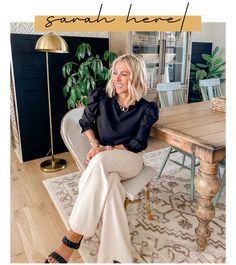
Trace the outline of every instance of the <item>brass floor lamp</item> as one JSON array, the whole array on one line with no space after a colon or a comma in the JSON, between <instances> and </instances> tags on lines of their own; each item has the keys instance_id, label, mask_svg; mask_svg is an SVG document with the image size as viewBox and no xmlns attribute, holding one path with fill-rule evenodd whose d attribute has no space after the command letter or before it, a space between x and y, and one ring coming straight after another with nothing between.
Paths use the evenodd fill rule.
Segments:
<instances>
[{"instance_id":1,"label":"brass floor lamp","mask_svg":"<svg viewBox=\"0 0 236 265\"><path fill-rule=\"evenodd\" d=\"M58 171L64 169L66 165L66 161L64 159L58 158L54 158L53 136L52 118L51 111L50 85L49 70L48 52L49 53L68 53L68 46L65 40L57 34L50 33L40 37L37 41L35 48L38 51L45 52L46 56L46 66L47 76L48 98L49 118L50 126L50 130L51 152L51 158L44 161L40 164L40 168L45 172L53 172Z\"/></svg>"}]
</instances>

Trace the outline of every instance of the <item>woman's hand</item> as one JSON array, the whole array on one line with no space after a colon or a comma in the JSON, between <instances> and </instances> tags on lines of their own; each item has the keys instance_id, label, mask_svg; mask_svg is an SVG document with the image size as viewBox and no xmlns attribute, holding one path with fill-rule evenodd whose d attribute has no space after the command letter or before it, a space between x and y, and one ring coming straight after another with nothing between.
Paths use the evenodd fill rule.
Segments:
<instances>
[{"instance_id":1,"label":"woman's hand","mask_svg":"<svg viewBox=\"0 0 236 265\"><path fill-rule=\"evenodd\" d=\"M104 146L97 144L95 144L90 150L88 153L86 158L86 162L84 163L88 164L91 159L97 154L106 150L107 150Z\"/></svg>"},{"instance_id":2,"label":"woman's hand","mask_svg":"<svg viewBox=\"0 0 236 265\"><path fill-rule=\"evenodd\" d=\"M88 163L92 158L93 157L98 153L100 145L96 145L98 144L95 145L91 148L87 154L86 158L87 162Z\"/></svg>"}]
</instances>

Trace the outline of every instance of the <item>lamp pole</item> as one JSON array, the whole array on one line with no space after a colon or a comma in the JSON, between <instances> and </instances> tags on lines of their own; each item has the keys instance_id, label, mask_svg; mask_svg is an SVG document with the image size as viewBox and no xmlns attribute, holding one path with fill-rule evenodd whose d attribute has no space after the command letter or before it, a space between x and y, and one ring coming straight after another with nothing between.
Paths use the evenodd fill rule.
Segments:
<instances>
[{"instance_id":1,"label":"lamp pole","mask_svg":"<svg viewBox=\"0 0 236 265\"><path fill-rule=\"evenodd\" d=\"M45 172L55 172L64 169L66 165L66 160L59 158L54 158L53 132L52 120L51 101L50 84L49 63L49 57L48 53L50 52L57 53L63 53L68 52L68 47L64 39L59 36L55 34L48 34L39 38L39 39L36 44L36 48L35 49L46 53L46 71L47 79L48 99L49 121L50 134L51 150L51 158L44 161L40 164L40 166L41 170Z\"/></svg>"},{"instance_id":2,"label":"lamp pole","mask_svg":"<svg viewBox=\"0 0 236 265\"><path fill-rule=\"evenodd\" d=\"M53 136L53 130L52 123L51 106L51 100L50 85L49 78L50 80L49 69L48 52L46 52L46 64L47 80L48 96L48 103L49 115L50 131L50 135L51 149L52 163L52 167L56 166L55 165L54 157L54 153Z\"/></svg>"}]
</instances>

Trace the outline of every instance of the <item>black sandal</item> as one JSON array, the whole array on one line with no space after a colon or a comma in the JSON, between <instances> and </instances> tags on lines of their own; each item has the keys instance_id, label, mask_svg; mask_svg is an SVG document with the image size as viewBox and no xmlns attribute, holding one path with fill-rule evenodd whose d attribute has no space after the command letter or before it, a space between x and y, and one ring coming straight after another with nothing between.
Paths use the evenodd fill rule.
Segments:
<instances>
[{"instance_id":1,"label":"black sandal","mask_svg":"<svg viewBox=\"0 0 236 265\"><path fill-rule=\"evenodd\" d=\"M82 237L79 241L78 243L73 242L69 240L65 235L62 240L62 243L68 247L74 249L78 249L80 246L81 242L83 238L83 235ZM53 258L59 263L66 263L69 261L67 261L60 255L56 252L52 252L48 257L52 257ZM45 263L49 263L48 258L45 262Z\"/></svg>"},{"instance_id":2,"label":"black sandal","mask_svg":"<svg viewBox=\"0 0 236 265\"><path fill-rule=\"evenodd\" d=\"M48 257L49 258L50 257L54 258L58 263L67 263L67 261L61 256L56 252L52 252ZM44 262L46 263L49 263L48 259Z\"/></svg>"}]
</instances>

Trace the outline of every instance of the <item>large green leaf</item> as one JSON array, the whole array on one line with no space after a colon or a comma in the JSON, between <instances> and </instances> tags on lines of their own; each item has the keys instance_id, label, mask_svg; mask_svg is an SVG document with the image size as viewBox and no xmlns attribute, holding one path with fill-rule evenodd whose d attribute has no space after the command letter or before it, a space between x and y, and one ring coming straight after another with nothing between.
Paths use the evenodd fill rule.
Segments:
<instances>
[{"instance_id":1,"label":"large green leaf","mask_svg":"<svg viewBox=\"0 0 236 265\"><path fill-rule=\"evenodd\" d=\"M91 76L90 80L91 88L94 89L96 88L96 82L95 81Z\"/></svg>"},{"instance_id":2,"label":"large green leaf","mask_svg":"<svg viewBox=\"0 0 236 265\"><path fill-rule=\"evenodd\" d=\"M84 59L86 54L88 54L90 57L91 52L91 48L89 44L83 43L77 46L76 55L79 61L82 59Z\"/></svg>"},{"instance_id":3,"label":"large green leaf","mask_svg":"<svg viewBox=\"0 0 236 265\"><path fill-rule=\"evenodd\" d=\"M82 80L90 75L88 69L88 67L80 67L78 70L79 79Z\"/></svg>"},{"instance_id":4,"label":"large green leaf","mask_svg":"<svg viewBox=\"0 0 236 265\"><path fill-rule=\"evenodd\" d=\"M223 64L213 65L209 68L209 73L219 71L225 71L225 69L221 67L225 66L224 65L224 62L221 63Z\"/></svg>"},{"instance_id":5,"label":"large green leaf","mask_svg":"<svg viewBox=\"0 0 236 265\"><path fill-rule=\"evenodd\" d=\"M85 95L87 95L89 93L90 89L90 81L87 77L84 81L84 85Z\"/></svg>"},{"instance_id":6,"label":"large green leaf","mask_svg":"<svg viewBox=\"0 0 236 265\"><path fill-rule=\"evenodd\" d=\"M110 55L110 52L109 51L105 51L104 56L103 57L105 61L107 61Z\"/></svg>"},{"instance_id":7,"label":"large green leaf","mask_svg":"<svg viewBox=\"0 0 236 265\"><path fill-rule=\"evenodd\" d=\"M202 54L202 58L205 60L210 63L212 60L211 56L208 54Z\"/></svg>"},{"instance_id":8,"label":"large green leaf","mask_svg":"<svg viewBox=\"0 0 236 265\"><path fill-rule=\"evenodd\" d=\"M109 64L113 63L113 61L117 58L117 54L113 52L110 52L109 60Z\"/></svg>"},{"instance_id":9,"label":"large green leaf","mask_svg":"<svg viewBox=\"0 0 236 265\"><path fill-rule=\"evenodd\" d=\"M200 63L196 63L196 67L197 65L198 67L206 69L208 66L208 65Z\"/></svg>"},{"instance_id":10,"label":"large green leaf","mask_svg":"<svg viewBox=\"0 0 236 265\"><path fill-rule=\"evenodd\" d=\"M83 96L80 101L81 101L82 105L87 106L87 96Z\"/></svg>"},{"instance_id":11,"label":"large green leaf","mask_svg":"<svg viewBox=\"0 0 236 265\"><path fill-rule=\"evenodd\" d=\"M214 58L216 54L220 49L218 46L216 47L215 47L211 54L211 58Z\"/></svg>"},{"instance_id":12,"label":"large green leaf","mask_svg":"<svg viewBox=\"0 0 236 265\"><path fill-rule=\"evenodd\" d=\"M75 88L76 96L77 100L80 100L81 96L82 96L80 88L80 85L76 85Z\"/></svg>"},{"instance_id":13,"label":"large green leaf","mask_svg":"<svg viewBox=\"0 0 236 265\"><path fill-rule=\"evenodd\" d=\"M91 47L88 43L86 46L87 54L89 56L91 56Z\"/></svg>"},{"instance_id":14,"label":"large green leaf","mask_svg":"<svg viewBox=\"0 0 236 265\"><path fill-rule=\"evenodd\" d=\"M84 84L82 81L80 84L80 86L81 98L84 94L85 96L85 90L86 92Z\"/></svg>"},{"instance_id":15,"label":"large green leaf","mask_svg":"<svg viewBox=\"0 0 236 265\"><path fill-rule=\"evenodd\" d=\"M71 89L70 96L71 99L75 102L77 98L75 89L73 89L75 88Z\"/></svg>"},{"instance_id":16,"label":"large green leaf","mask_svg":"<svg viewBox=\"0 0 236 265\"><path fill-rule=\"evenodd\" d=\"M66 84L63 88L63 96L66 98L68 94L69 90L68 84L67 86Z\"/></svg>"},{"instance_id":17,"label":"large green leaf","mask_svg":"<svg viewBox=\"0 0 236 265\"><path fill-rule=\"evenodd\" d=\"M74 72L73 67L74 65L74 67L78 67L78 64L73 62L69 62L65 64L62 66L62 73L64 78L65 78L71 74L71 72Z\"/></svg>"},{"instance_id":18,"label":"large green leaf","mask_svg":"<svg viewBox=\"0 0 236 265\"><path fill-rule=\"evenodd\" d=\"M204 70L198 70L196 73L196 80L200 80L204 79L207 75L206 71Z\"/></svg>"},{"instance_id":19,"label":"large green leaf","mask_svg":"<svg viewBox=\"0 0 236 265\"><path fill-rule=\"evenodd\" d=\"M91 68L92 66L93 72L97 75L101 75L101 73L103 69L103 65L101 60L97 58L93 60L92 64Z\"/></svg>"},{"instance_id":20,"label":"large green leaf","mask_svg":"<svg viewBox=\"0 0 236 265\"><path fill-rule=\"evenodd\" d=\"M71 72L72 68L72 63L68 62L70 63L67 63L62 66L62 73L64 78L66 78L68 74L68 76L69 76Z\"/></svg>"},{"instance_id":21,"label":"large green leaf","mask_svg":"<svg viewBox=\"0 0 236 265\"><path fill-rule=\"evenodd\" d=\"M225 61L221 58L217 58L214 62L213 64L216 66L216 65L221 64Z\"/></svg>"},{"instance_id":22,"label":"large green leaf","mask_svg":"<svg viewBox=\"0 0 236 265\"><path fill-rule=\"evenodd\" d=\"M62 67L62 74L65 79L67 74L66 70L66 66L64 64Z\"/></svg>"},{"instance_id":23,"label":"large green leaf","mask_svg":"<svg viewBox=\"0 0 236 265\"><path fill-rule=\"evenodd\" d=\"M101 75L100 75L103 80L108 80L110 76L109 71L106 67L103 67L103 69L101 73Z\"/></svg>"},{"instance_id":24,"label":"large green leaf","mask_svg":"<svg viewBox=\"0 0 236 265\"><path fill-rule=\"evenodd\" d=\"M84 68L87 67L87 68L91 67L92 63L94 59L94 57L91 57L88 59L80 65L80 68Z\"/></svg>"},{"instance_id":25,"label":"large green leaf","mask_svg":"<svg viewBox=\"0 0 236 265\"><path fill-rule=\"evenodd\" d=\"M67 80L67 84L70 88L71 87L75 84L76 84L76 76L75 78L76 74L69 76Z\"/></svg>"},{"instance_id":26,"label":"large green leaf","mask_svg":"<svg viewBox=\"0 0 236 265\"><path fill-rule=\"evenodd\" d=\"M117 54L113 52L107 51L104 53L103 59L106 61L108 60L109 64L110 64L117 58Z\"/></svg>"},{"instance_id":27,"label":"large green leaf","mask_svg":"<svg viewBox=\"0 0 236 265\"><path fill-rule=\"evenodd\" d=\"M70 75L67 80L67 86L70 87L72 86L73 82L72 77Z\"/></svg>"},{"instance_id":28,"label":"large green leaf","mask_svg":"<svg viewBox=\"0 0 236 265\"><path fill-rule=\"evenodd\" d=\"M76 101L73 101L71 97L67 100L67 103L68 109L71 109L76 107Z\"/></svg>"},{"instance_id":29,"label":"large green leaf","mask_svg":"<svg viewBox=\"0 0 236 265\"><path fill-rule=\"evenodd\" d=\"M213 75L217 75L217 77L221 77L225 71L226 70L216 70L218 71L213 71L212 73Z\"/></svg>"}]
</instances>

